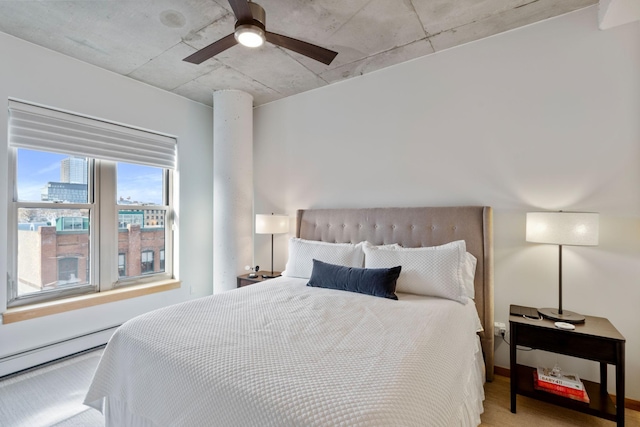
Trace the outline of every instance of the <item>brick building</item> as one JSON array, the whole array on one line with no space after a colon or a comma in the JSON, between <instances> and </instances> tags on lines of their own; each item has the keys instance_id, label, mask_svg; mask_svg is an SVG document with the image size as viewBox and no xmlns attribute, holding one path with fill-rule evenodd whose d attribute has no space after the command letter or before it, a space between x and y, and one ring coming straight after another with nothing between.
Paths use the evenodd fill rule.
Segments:
<instances>
[{"instance_id":1,"label":"brick building","mask_svg":"<svg viewBox=\"0 0 640 427\"><path fill-rule=\"evenodd\" d=\"M81 227L68 227L69 218L58 218L56 226L41 226L34 230L22 229L18 230L18 250L21 262L18 263L18 275L21 285L25 285L35 290L48 289L66 285L86 284L90 275L89 266L90 252L88 227L84 221L80 221ZM160 227L144 228L139 224L127 224L125 228L120 228L118 234L118 265L120 277L132 277L164 271L165 229Z\"/></svg>"},{"instance_id":2,"label":"brick building","mask_svg":"<svg viewBox=\"0 0 640 427\"><path fill-rule=\"evenodd\" d=\"M120 230L118 237L118 265L120 277L133 277L151 273L164 271L164 266L165 232L164 228L155 227L151 228L142 228L139 224L128 225L126 230Z\"/></svg>"}]
</instances>

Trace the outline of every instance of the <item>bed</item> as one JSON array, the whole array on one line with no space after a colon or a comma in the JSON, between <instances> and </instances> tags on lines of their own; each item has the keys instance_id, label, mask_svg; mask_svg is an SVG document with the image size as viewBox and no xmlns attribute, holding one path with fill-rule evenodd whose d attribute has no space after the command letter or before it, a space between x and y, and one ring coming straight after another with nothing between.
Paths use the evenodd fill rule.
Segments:
<instances>
[{"instance_id":1,"label":"bed","mask_svg":"<svg viewBox=\"0 0 640 427\"><path fill-rule=\"evenodd\" d=\"M299 210L297 214L296 237L308 244L325 242L337 245L368 243L370 250L387 250L386 245L399 244L403 248L433 247L460 240L477 261L473 283L476 298L465 303L445 298L397 292L397 300L306 285L311 280L290 275L231 291L163 308L132 319L119 328L108 343L84 402L104 412L107 426L422 426L472 426L480 424L484 379L493 379L493 340L492 211L490 207L450 207ZM289 273L295 269L287 263Z\"/></svg>"}]
</instances>

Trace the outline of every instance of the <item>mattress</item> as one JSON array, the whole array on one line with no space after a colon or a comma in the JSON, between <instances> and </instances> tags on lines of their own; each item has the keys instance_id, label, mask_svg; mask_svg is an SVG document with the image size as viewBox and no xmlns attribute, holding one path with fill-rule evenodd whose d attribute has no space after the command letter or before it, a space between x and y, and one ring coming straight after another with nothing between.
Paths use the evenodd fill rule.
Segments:
<instances>
[{"instance_id":1,"label":"mattress","mask_svg":"<svg viewBox=\"0 0 640 427\"><path fill-rule=\"evenodd\" d=\"M482 410L484 368L478 337L479 319L472 301L466 305L450 300L401 294L398 301L343 291L306 287L306 280L282 277L217 295L194 300L157 310L128 321L115 332L105 349L84 403L106 412L107 426L423 426L477 426Z\"/></svg>"}]
</instances>

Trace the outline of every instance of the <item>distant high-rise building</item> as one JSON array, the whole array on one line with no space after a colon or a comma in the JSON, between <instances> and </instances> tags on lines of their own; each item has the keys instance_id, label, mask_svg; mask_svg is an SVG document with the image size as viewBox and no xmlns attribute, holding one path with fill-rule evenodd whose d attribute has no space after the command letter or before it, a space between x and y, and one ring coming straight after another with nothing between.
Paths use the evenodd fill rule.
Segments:
<instances>
[{"instance_id":1,"label":"distant high-rise building","mask_svg":"<svg viewBox=\"0 0 640 427\"><path fill-rule=\"evenodd\" d=\"M41 191L41 201L75 203L88 203L87 194L87 185L83 184L63 182L48 182Z\"/></svg>"},{"instance_id":2,"label":"distant high-rise building","mask_svg":"<svg viewBox=\"0 0 640 427\"><path fill-rule=\"evenodd\" d=\"M76 203L87 203L88 199L87 194L88 170L86 158L74 157L72 156L61 160L60 177L60 182L49 182L41 189L41 201Z\"/></svg>"},{"instance_id":3,"label":"distant high-rise building","mask_svg":"<svg viewBox=\"0 0 640 427\"><path fill-rule=\"evenodd\" d=\"M73 157L64 158L61 162L60 177L60 181L64 183L85 184L88 182L87 177L88 170L86 158Z\"/></svg>"}]
</instances>

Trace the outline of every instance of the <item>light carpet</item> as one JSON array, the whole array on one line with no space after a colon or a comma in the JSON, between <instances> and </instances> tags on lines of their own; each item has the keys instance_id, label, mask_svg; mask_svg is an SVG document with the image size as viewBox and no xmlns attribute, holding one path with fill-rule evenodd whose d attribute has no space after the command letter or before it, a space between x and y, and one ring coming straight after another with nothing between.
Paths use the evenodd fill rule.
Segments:
<instances>
[{"instance_id":1,"label":"light carpet","mask_svg":"<svg viewBox=\"0 0 640 427\"><path fill-rule=\"evenodd\" d=\"M104 420L102 414L98 411L82 404L83 400L92 378L93 374L102 354L102 348L14 376L0 381L0 426L5 427L99 427L104 426Z\"/></svg>"}]
</instances>

